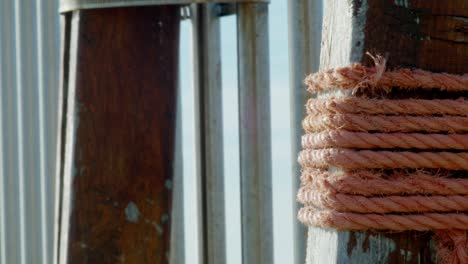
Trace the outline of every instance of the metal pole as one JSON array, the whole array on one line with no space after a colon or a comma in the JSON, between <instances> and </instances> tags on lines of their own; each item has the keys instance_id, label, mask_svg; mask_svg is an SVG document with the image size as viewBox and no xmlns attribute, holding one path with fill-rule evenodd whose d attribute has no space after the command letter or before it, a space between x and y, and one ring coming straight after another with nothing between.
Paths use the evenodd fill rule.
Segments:
<instances>
[{"instance_id":1,"label":"metal pole","mask_svg":"<svg viewBox=\"0 0 468 264\"><path fill-rule=\"evenodd\" d=\"M270 120L269 69L268 22L268 3L242 3L237 6L238 63L240 138L241 203L242 237L242 252L243 264L273 263L273 238L271 160Z\"/></svg>"},{"instance_id":2,"label":"metal pole","mask_svg":"<svg viewBox=\"0 0 468 264\"><path fill-rule=\"evenodd\" d=\"M301 121L304 116L304 106L309 95L306 91L303 81L307 75L318 70L320 59L321 25L322 26L322 0L297 0L288 2L289 45L290 71L291 121L292 133L292 151L293 155L292 170L294 192L294 197L299 186L300 168L297 162L297 155L301 148L301 138L302 132ZM293 245L294 251L294 264L304 263L306 255L306 240L307 232L306 227L297 221L296 216L300 206L294 198L294 219L293 223L294 233Z\"/></svg>"},{"instance_id":3,"label":"metal pole","mask_svg":"<svg viewBox=\"0 0 468 264\"><path fill-rule=\"evenodd\" d=\"M197 134L197 152L199 156L197 160L197 170L200 182L199 189L199 200L201 204L200 229L202 236L200 243L202 249L200 262L205 264L226 263L225 213L224 206L224 182L222 116L221 65L220 46L220 30L219 5L214 3L193 4L193 7L195 82L195 96L196 114L195 123Z\"/></svg>"}]
</instances>

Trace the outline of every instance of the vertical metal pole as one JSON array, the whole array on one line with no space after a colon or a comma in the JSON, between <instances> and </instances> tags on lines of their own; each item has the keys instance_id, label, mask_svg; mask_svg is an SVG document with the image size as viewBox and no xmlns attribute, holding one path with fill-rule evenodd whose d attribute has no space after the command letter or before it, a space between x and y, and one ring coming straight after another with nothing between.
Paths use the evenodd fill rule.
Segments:
<instances>
[{"instance_id":1,"label":"vertical metal pole","mask_svg":"<svg viewBox=\"0 0 468 264\"><path fill-rule=\"evenodd\" d=\"M291 121L292 133L292 151L293 155L292 170L294 192L294 197L299 186L300 167L297 161L297 155L301 148L301 138L302 132L301 121L304 116L304 106L309 96L303 83L304 78L309 74L318 70L320 59L321 25L322 27L322 0L296 0L288 2L289 45L290 71ZM305 243L307 234L306 227L297 221L296 214L300 206L294 198L294 219L293 223L294 233L293 245L294 251L294 264L304 263L305 257L306 247Z\"/></svg>"},{"instance_id":2,"label":"vertical metal pole","mask_svg":"<svg viewBox=\"0 0 468 264\"><path fill-rule=\"evenodd\" d=\"M225 232L224 190L223 153L222 110L221 69L220 44L220 30L219 5L212 3L193 5L195 81L195 96L196 114L195 122L197 134L197 152L199 156L197 160L197 170L200 181L199 191L201 207L200 228L202 239L200 244L202 248L200 263L207 264L226 263Z\"/></svg>"},{"instance_id":3,"label":"vertical metal pole","mask_svg":"<svg viewBox=\"0 0 468 264\"><path fill-rule=\"evenodd\" d=\"M241 203L242 235L242 256L244 264L273 263L273 238L271 160L270 120L269 69L268 22L268 3L243 3L238 5L237 10L238 54L239 95L240 139Z\"/></svg>"}]
</instances>

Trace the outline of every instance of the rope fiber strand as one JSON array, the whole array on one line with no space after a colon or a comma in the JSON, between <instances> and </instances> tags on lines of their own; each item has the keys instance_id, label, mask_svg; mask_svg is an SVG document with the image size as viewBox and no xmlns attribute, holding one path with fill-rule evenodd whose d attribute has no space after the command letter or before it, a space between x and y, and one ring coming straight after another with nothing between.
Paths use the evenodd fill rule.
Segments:
<instances>
[{"instance_id":1,"label":"rope fiber strand","mask_svg":"<svg viewBox=\"0 0 468 264\"><path fill-rule=\"evenodd\" d=\"M302 138L302 147L305 149L318 149L335 147L340 148L373 149L379 148L384 149L391 149L395 148L408 149L442 149L463 150L468 149L468 134L433 134L411 133L377 133L355 132L340 130L330 130L321 132L305 134Z\"/></svg>"},{"instance_id":2,"label":"rope fiber strand","mask_svg":"<svg viewBox=\"0 0 468 264\"><path fill-rule=\"evenodd\" d=\"M444 73L434 73L418 69L399 69L395 71L382 72L385 70L385 63L383 58L379 56L376 59L376 67L366 67L360 64L352 64L351 66L333 69L328 70L309 75L305 80L305 84L308 85L308 91L312 93L320 92L336 88L346 90L360 88L374 88L383 90L387 90L392 87L397 87L401 89L436 89L444 91L454 91L459 92L468 91L468 74L460 75L455 75Z\"/></svg>"},{"instance_id":3,"label":"rope fiber strand","mask_svg":"<svg viewBox=\"0 0 468 264\"><path fill-rule=\"evenodd\" d=\"M306 187L321 190L328 193L337 193L368 196L397 195L425 195L468 195L468 178L450 178L448 173L433 173L420 170L412 172L401 170L393 170L389 173L385 173L381 171L364 170L331 172L324 170L313 168L305 168L302 173L301 178L301 184Z\"/></svg>"},{"instance_id":4,"label":"rope fiber strand","mask_svg":"<svg viewBox=\"0 0 468 264\"><path fill-rule=\"evenodd\" d=\"M301 184L296 199L305 206L298 211L298 219L306 225L343 230L389 230L398 231L413 230L434 232L439 262L446 264L463 264L468 263L468 147L468 102L465 97L468 90L468 74L458 75L435 73L417 69L401 69L385 71L386 60L379 56L375 56L375 67L368 67L358 64L312 74L305 79L310 93L327 92L319 97L309 99L305 106L307 114L302 123L305 133L302 138L302 149L297 160L302 167ZM418 91L449 91L451 99L437 97L437 93L431 94L431 99L414 98ZM330 96L330 91L352 91L347 97ZM413 91L409 93L402 93L397 100L389 93L396 89Z\"/></svg>"},{"instance_id":5,"label":"rope fiber strand","mask_svg":"<svg viewBox=\"0 0 468 264\"><path fill-rule=\"evenodd\" d=\"M307 116L303 121L303 127L306 132L314 132L337 129L343 129L351 131L384 132L427 132L431 133L444 132L451 133L464 132L468 132L468 117L452 116L433 117L413 116L402 116L370 115L348 114L337 114L335 115Z\"/></svg>"},{"instance_id":6,"label":"rope fiber strand","mask_svg":"<svg viewBox=\"0 0 468 264\"><path fill-rule=\"evenodd\" d=\"M298 160L303 167L307 167L326 168L330 166L346 169L355 169L366 168L373 169L380 168L384 169L395 168L436 168L455 170L468 170L468 152L457 153L449 152L418 152L400 151L402 152L388 151L354 150L350 149L326 149L314 150L306 149L300 152Z\"/></svg>"},{"instance_id":7,"label":"rope fiber strand","mask_svg":"<svg viewBox=\"0 0 468 264\"><path fill-rule=\"evenodd\" d=\"M397 100L379 99L365 98L348 97L344 98L332 98L328 99L318 98L309 99L306 105L307 114L313 115L326 114L364 113L369 114L396 115L400 114L409 115L443 115L468 116L468 102L462 98L455 100L437 100L409 99Z\"/></svg>"}]
</instances>

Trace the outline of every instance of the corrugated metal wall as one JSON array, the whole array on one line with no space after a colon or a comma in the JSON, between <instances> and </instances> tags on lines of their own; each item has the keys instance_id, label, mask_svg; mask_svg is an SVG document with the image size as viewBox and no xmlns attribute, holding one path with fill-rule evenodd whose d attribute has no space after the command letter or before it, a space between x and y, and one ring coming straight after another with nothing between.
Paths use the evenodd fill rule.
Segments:
<instances>
[{"instance_id":1,"label":"corrugated metal wall","mask_svg":"<svg viewBox=\"0 0 468 264\"><path fill-rule=\"evenodd\" d=\"M0 264L10 264L51 263L54 211L54 174L56 143L57 111L57 95L59 72L59 21L57 0L0 0L0 7L0 209Z\"/></svg>"}]
</instances>

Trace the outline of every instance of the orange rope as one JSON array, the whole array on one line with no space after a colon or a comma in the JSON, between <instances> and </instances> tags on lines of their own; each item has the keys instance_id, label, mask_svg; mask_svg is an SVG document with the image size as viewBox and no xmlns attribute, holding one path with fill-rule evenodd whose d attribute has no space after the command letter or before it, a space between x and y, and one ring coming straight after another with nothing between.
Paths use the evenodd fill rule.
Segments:
<instances>
[{"instance_id":1,"label":"orange rope","mask_svg":"<svg viewBox=\"0 0 468 264\"><path fill-rule=\"evenodd\" d=\"M332 130L315 133L311 133L305 134L302 138L302 147L305 149L317 149L334 147L368 149L380 148L391 149L395 148L412 149L448 149L461 150L468 149L468 134L432 134L410 133L377 133L355 132L340 130Z\"/></svg>"},{"instance_id":2,"label":"orange rope","mask_svg":"<svg viewBox=\"0 0 468 264\"><path fill-rule=\"evenodd\" d=\"M444 260L445 263L453 264L458 263L466 263L466 260L468 260L468 251L466 245L468 245L468 236L465 230L458 229L452 229L448 230L436 230L435 233L436 237L437 245L436 245L440 259Z\"/></svg>"},{"instance_id":3,"label":"orange rope","mask_svg":"<svg viewBox=\"0 0 468 264\"><path fill-rule=\"evenodd\" d=\"M461 213L433 213L411 214L367 214L343 212L338 212L334 210L321 210L308 206L300 209L298 215L300 221L308 225L316 226L326 228L334 228L342 230L367 230L371 229L380 230L394 230L398 231L413 230L422 231L444 229L461 229L466 230L468 223L468 215ZM458 262L461 264L467 262Z\"/></svg>"},{"instance_id":4,"label":"orange rope","mask_svg":"<svg viewBox=\"0 0 468 264\"><path fill-rule=\"evenodd\" d=\"M327 193L320 189L315 189L308 186L300 187L297 197L298 201L308 206L312 206L323 209L333 209L342 212L371 213L381 213L402 212L407 213L416 212L445 212L468 211L468 196L455 195L441 196L423 196L419 195L411 196L399 196L369 197L337 193Z\"/></svg>"},{"instance_id":5,"label":"orange rope","mask_svg":"<svg viewBox=\"0 0 468 264\"><path fill-rule=\"evenodd\" d=\"M362 150L340 149L328 149L314 150L306 149L300 152L298 160L303 167L314 167L319 168L336 167L344 169L353 169L368 168L372 169L381 168L426 168L458 170L468 170L468 152L457 153L449 152L415 152L403 151L399 152L391 151L378 151Z\"/></svg>"},{"instance_id":6,"label":"orange rope","mask_svg":"<svg viewBox=\"0 0 468 264\"><path fill-rule=\"evenodd\" d=\"M302 173L301 178L301 185L329 193L338 193L369 196L398 195L429 195L468 195L468 178L449 178L450 174L441 172L433 173L422 171L409 172L400 170L392 170L389 174L382 171L359 170L355 171L343 171L331 172L313 168L305 168Z\"/></svg>"},{"instance_id":7,"label":"orange rope","mask_svg":"<svg viewBox=\"0 0 468 264\"><path fill-rule=\"evenodd\" d=\"M315 98L308 101L306 105L307 114L302 124L306 133L302 138L302 148L298 160L303 169L297 198L304 206L298 213L299 220L308 225L346 230L434 230L437 241L438 255L444 263L457 264L468 263L468 178L464 178L468 169L468 102L463 97L468 88L468 75L454 75L443 73L433 73L421 70L403 69L385 72L385 60L377 55L375 59L375 67L371 68L356 64L346 67L324 71L308 76L305 82L309 85L308 91L313 93L336 90L348 90L354 93L359 89L366 89L380 98L345 97ZM385 98L385 93L393 89L409 89L451 91L453 99L423 99L415 98L391 99Z\"/></svg>"},{"instance_id":8,"label":"orange rope","mask_svg":"<svg viewBox=\"0 0 468 264\"><path fill-rule=\"evenodd\" d=\"M462 75L455 75L444 73L434 73L422 70L414 69L400 69L393 71L381 72L385 70L385 63L376 63L376 67L366 67L360 64L355 64L345 67L327 70L310 75L304 80L308 87L308 91L314 93L338 88L343 89L354 89L362 87L366 87L370 88L377 87L382 90L387 88L396 87L406 89L436 89L448 91L468 91L468 74ZM383 61L382 57L377 60Z\"/></svg>"},{"instance_id":9,"label":"orange rope","mask_svg":"<svg viewBox=\"0 0 468 264\"><path fill-rule=\"evenodd\" d=\"M410 115L449 115L468 116L468 102L462 98L455 100L441 100L403 99L398 100L380 99L346 97L344 98L332 98L328 99L318 98L309 99L306 105L307 113L313 115L323 114L352 113L378 114L391 115L403 114Z\"/></svg>"},{"instance_id":10,"label":"orange rope","mask_svg":"<svg viewBox=\"0 0 468 264\"><path fill-rule=\"evenodd\" d=\"M468 117L450 116L435 117L409 116L362 115L354 114L338 114L334 115L322 115L318 116L308 115L303 121L303 127L306 132L314 132L333 129L343 129L353 131L366 131L371 132L375 131L384 132L428 132L432 133L439 132L447 132L451 133L464 132L468 132Z\"/></svg>"}]
</instances>

